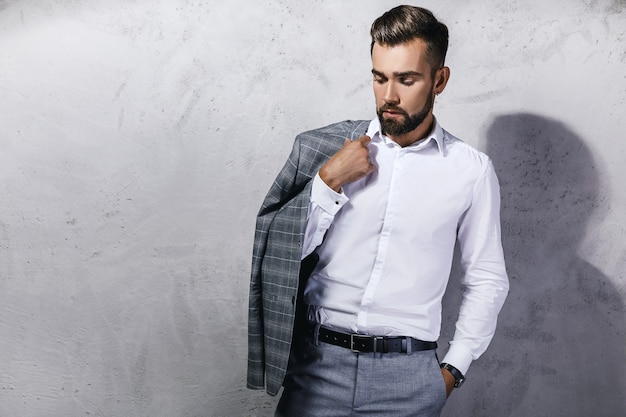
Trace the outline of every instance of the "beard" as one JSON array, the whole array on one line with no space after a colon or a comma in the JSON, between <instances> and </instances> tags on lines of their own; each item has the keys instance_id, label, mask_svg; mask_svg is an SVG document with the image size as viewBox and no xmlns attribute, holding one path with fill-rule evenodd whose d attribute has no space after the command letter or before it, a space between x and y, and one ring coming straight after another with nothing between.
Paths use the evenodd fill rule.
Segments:
<instances>
[{"instance_id":1,"label":"beard","mask_svg":"<svg viewBox=\"0 0 626 417\"><path fill-rule=\"evenodd\" d=\"M392 104L385 104L377 110L377 115L380 122L382 133L388 136L401 136L411 132L421 125L429 114L433 107L434 101L433 95L431 91L423 108L418 113L410 115L404 110ZM403 115L402 120L387 119L383 116L385 111L391 111Z\"/></svg>"}]
</instances>

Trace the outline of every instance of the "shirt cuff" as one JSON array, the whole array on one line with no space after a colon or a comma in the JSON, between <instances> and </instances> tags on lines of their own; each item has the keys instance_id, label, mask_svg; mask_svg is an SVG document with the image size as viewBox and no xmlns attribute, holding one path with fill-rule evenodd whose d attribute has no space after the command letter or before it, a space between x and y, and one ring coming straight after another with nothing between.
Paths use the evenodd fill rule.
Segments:
<instances>
[{"instance_id":1,"label":"shirt cuff","mask_svg":"<svg viewBox=\"0 0 626 417\"><path fill-rule=\"evenodd\" d=\"M337 193L326 184L321 178L318 173L313 180L311 195L311 201L328 213L334 216L349 200L342 190L341 193Z\"/></svg>"},{"instance_id":2,"label":"shirt cuff","mask_svg":"<svg viewBox=\"0 0 626 417\"><path fill-rule=\"evenodd\" d=\"M466 347L459 343L451 342L450 347L447 353L444 358L441 362L450 364L456 368L465 376L473 360L473 357L471 353Z\"/></svg>"}]
</instances>

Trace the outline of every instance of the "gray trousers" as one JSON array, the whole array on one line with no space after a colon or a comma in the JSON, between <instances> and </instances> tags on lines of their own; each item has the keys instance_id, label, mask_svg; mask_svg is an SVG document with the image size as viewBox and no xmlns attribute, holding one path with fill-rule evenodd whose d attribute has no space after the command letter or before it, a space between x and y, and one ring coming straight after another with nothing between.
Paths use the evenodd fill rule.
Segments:
<instances>
[{"instance_id":1,"label":"gray trousers","mask_svg":"<svg viewBox=\"0 0 626 417\"><path fill-rule=\"evenodd\" d=\"M284 384L283 392L274 417L327 417L360 416L400 417L404 416L425 417L439 417L446 400L446 389L437 358L434 350L405 353L355 353L348 349L320 342L316 344L312 337L299 337L295 338Z\"/></svg>"}]
</instances>

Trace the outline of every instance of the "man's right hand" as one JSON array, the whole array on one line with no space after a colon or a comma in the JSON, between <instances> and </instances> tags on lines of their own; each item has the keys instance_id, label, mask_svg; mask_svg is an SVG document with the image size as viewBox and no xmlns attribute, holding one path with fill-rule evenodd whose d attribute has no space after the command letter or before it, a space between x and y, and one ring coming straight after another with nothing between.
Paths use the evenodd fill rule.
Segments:
<instances>
[{"instance_id":1,"label":"man's right hand","mask_svg":"<svg viewBox=\"0 0 626 417\"><path fill-rule=\"evenodd\" d=\"M342 185L356 181L368 175L376 170L376 166L372 164L370 157L368 145L372 139L367 136L363 136L358 139L353 141L346 139L344 146L322 166L319 173L321 179L332 189L336 192L340 192Z\"/></svg>"}]
</instances>

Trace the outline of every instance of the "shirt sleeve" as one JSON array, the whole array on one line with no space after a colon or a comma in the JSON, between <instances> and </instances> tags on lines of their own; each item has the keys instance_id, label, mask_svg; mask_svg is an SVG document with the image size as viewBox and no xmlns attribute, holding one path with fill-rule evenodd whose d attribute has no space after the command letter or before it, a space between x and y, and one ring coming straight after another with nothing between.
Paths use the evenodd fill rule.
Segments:
<instances>
[{"instance_id":1,"label":"shirt sleeve","mask_svg":"<svg viewBox=\"0 0 626 417\"><path fill-rule=\"evenodd\" d=\"M449 363L465 374L469 368L472 361L476 359L485 351L495 332L497 317L508 293L509 285L501 242L500 215L500 196L498 180L492 164L489 159L481 178L475 185L472 202L459 223L458 237L461 254L461 265L464 271L462 282L465 289L454 336L443 362Z\"/></svg>"},{"instance_id":2,"label":"shirt sleeve","mask_svg":"<svg viewBox=\"0 0 626 417\"><path fill-rule=\"evenodd\" d=\"M316 249L322 242L326 232L332 223L335 216L343 206L347 203L349 199L342 191L339 194L327 186L321 178L318 172L313 180L303 243L302 248L302 260Z\"/></svg>"}]
</instances>

